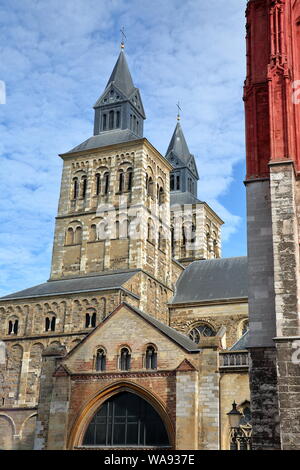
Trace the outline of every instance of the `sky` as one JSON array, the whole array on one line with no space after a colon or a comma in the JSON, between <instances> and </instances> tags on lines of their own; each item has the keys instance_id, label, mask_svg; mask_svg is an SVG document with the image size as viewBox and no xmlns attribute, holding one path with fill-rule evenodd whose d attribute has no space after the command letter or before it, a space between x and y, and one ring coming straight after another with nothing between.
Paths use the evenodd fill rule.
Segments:
<instances>
[{"instance_id":1,"label":"sky","mask_svg":"<svg viewBox=\"0 0 300 470\"><path fill-rule=\"evenodd\" d=\"M2 189L0 199L0 296L44 282L49 278L55 218L59 194L62 162L59 156L93 135L93 105L102 93L118 56L120 48L120 30L124 25L126 33L126 56L135 85L140 89L147 117L144 135L164 155L175 127L178 100L182 109L181 124L191 152L195 155L200 176L198 197L209 204L224 220L222 253L224 257L246 255L246 210L244 181L245 171L244 115L242 97L245 74L245 0L95 0L0 0L0 83L5 84L6 94L5 104L0 104L0 184Z\"/></svg>"}]
</instances>

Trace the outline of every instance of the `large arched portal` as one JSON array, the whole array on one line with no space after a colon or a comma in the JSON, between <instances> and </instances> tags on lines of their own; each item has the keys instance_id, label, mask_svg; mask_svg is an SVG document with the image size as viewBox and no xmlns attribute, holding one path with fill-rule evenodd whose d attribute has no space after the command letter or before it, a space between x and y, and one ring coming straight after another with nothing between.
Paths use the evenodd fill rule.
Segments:
<instances>
[{"instance_id":1,"label":"large arched portal","mask_svg":"<svg viewBox=\"0 0 300 470\"><path fill-rule=\"evenodd\" d=\"M85 432L82 444L84 446L115 447L170 447L168 435L164 424L160 416L154 408L148 402L138 395L127 391L124 391L109 398L97 411L90 422Z\"/></svg>"}]
</instances>

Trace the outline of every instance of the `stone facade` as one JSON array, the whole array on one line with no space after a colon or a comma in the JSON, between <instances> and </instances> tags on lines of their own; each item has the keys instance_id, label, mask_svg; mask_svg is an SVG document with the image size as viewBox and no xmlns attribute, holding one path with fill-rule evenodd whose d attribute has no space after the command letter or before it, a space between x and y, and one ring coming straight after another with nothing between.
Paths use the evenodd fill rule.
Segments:
<instances>
[{"instance_id":1,"label":"stone facade","mask_svg":"<svg viewBox=\"0 0 300 470\"><path fill-rule=\"evenodd\" d=\"M228 448L226 416L234 399L241 404L250 398L246 392L246 386L235 388L238 377L247 378L247 360L242 369L238 367L239 353L227 350L241 337L244 323L247 319L247 299L231 299L174 305L173 298L185 267L195 260L221 257L221 220L208 205L195 199L187 208L182 200L179 206L182 216L179 223L175 222L177 214L171 204L170 177L174 166L142 136L142 125L138 132L134 112L140 119L144 119L140 94L134 86L122 51L109 83L96 107L95 136L66 154L60 155L63 160L62 182L55 231L50 281L46 283L0 299L0 334L5 347L5 360L0 363L0 449L42 449L55 450L85 448L84 435L96 411L116 395L128 392L140 397L154 409L167 432L169 447L175 449L213 449ZM189 338L190 330L200 323L211 329L211 338L204 335L196 342ZM225 350L235 363L229 370L222 354ZM197 175L193 157L188 154L187 167ZM226 398L226 406L221 403L221 378L225 369L228 373L222 384L222 393ZM124 349L130 360L130 366L122 364ZM106 365L98 369L99 353ZM149 367L148 362L154 354L156 363ZM196 185L190 190L196 195ZM173 234L179 232L178 240Z\"/></svg>"}]
</instances>

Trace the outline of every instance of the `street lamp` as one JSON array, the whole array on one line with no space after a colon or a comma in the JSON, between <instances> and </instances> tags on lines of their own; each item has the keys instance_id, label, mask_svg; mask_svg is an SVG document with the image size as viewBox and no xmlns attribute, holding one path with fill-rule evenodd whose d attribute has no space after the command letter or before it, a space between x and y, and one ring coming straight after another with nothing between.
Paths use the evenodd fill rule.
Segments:
<instances>
[{"instance_id":1,"label":"street lamp","mask_svg":"<svg viewBox=\"0 0 300 470\"><path fill-rule=\"evenodd\" d=\"M241 426L241 419L243 415L237 409L237 405L235 401L232 405L232 409L227 415L229 419L229 422L231 430L231 435L230 450L251 450L251 426L246 426L244 430Z\"/></svg>"}]
</instances>

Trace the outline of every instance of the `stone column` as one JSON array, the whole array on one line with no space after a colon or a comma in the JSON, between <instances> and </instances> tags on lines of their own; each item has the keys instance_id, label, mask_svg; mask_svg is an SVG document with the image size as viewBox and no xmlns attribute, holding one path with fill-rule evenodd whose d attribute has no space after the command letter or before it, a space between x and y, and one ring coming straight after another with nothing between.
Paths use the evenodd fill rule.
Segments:
<instances>
[{"instance_id":1,"label":"stone column","mask_svg":"<svg viewBox=\"0 0 300 470\"><path fill-rule=\"evenodd\" d=\"M194 450L198 449L198 372L195 368L189 361L185 360L179 366L176 371L176 449L181 450Z\"/></svg>"},{"instance_id":2,"label":"stone column","mask_svg":"<svg viewBox=\"0 0 300 470\"><path fill-rule=\"evenodd\" d=\"M38 405L38 410L36 426L36 431L34 445L34 450L48 450L48 435L50 428L49 424L52 401L52 395L54 384L54 379L53 375L57 366L57 360L66 354L66 351L64 347L52 345L45 349L42 355L42 365L40 381L40 389Z\"/></svg>"}]
</instances>

